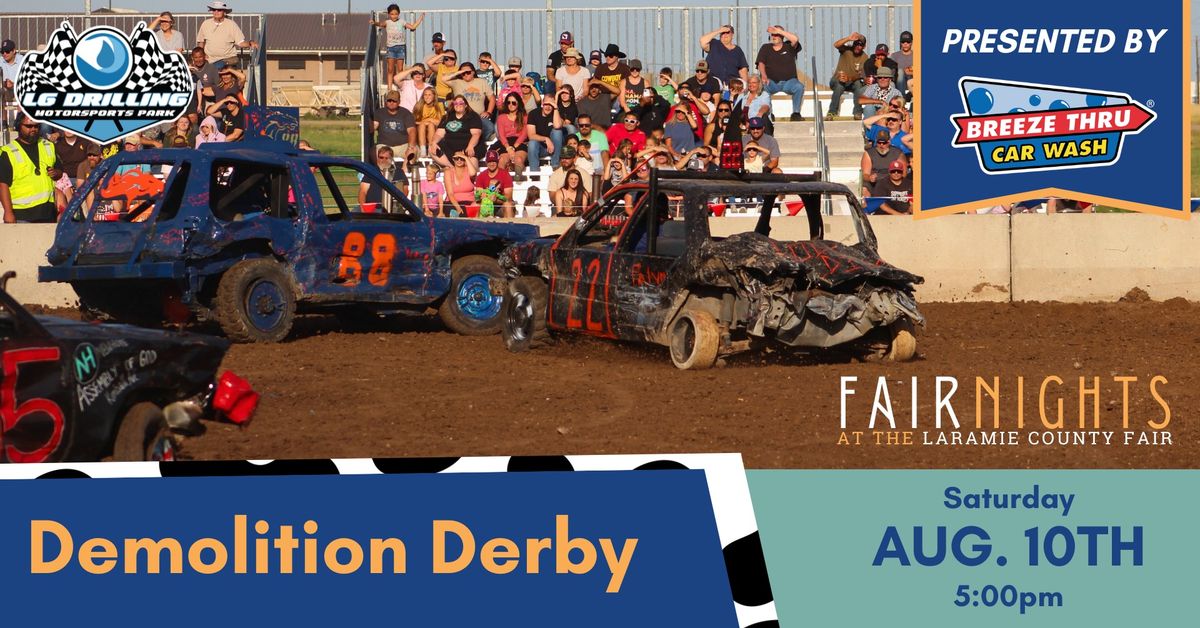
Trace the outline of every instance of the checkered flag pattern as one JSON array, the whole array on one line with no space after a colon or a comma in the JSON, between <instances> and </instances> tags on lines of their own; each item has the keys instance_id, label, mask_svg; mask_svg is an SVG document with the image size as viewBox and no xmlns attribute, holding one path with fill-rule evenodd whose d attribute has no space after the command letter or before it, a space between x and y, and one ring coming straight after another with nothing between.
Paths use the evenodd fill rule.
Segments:
<instances>
[{"instance_id":1,"label":"checkered flag pattern","mask_svg":"<svg viewBox=\"0 0 1200 628\"><path fill-rule=\"evenodd\" d=\"M160 91L177 92L191 92L193 88L192 78L185 61L181 55L163 53L153 33L145 27L145 23L139 23L131 38L132 68L130 75L120 90L134 92ZM45 50L28 54L18 78L17 91L23 93L51 90L61 92L79 91L86 89L75 73L73 66L74 51L78 41L78 36L69 22L63 22L62 27L53 34Z\"/></svg>"},{"instance_id":2,"label":"checkered flag pattern","mask_svg":"<svg viewBox=\"0 0 1200 628\"><path fill-rule=\"evenodd\" d=\"M124 86L125 90L136 92L150 91L191 92L193 88L192 78L186 62L180 54L168 55L162 52L152 32L146 28L144 23L140 23L131 36L132 59L133 67L131 73Z\"/></svg>"},{"instance_id":3,"label":"checkered flag pattern","mask_svg":"<svg viewBox=\"0 0 1200 628\"><path fill-rule=\"evenodd\" d=\"M73 68L74 51L77 43L77 36L70 23L64 21L61 28L54 32L46 48L42 51L28 53L18 77L16 90L19 94L50 90L61 92L78 91L85 87L76 75Z\"/></svg>"}]
</instances>

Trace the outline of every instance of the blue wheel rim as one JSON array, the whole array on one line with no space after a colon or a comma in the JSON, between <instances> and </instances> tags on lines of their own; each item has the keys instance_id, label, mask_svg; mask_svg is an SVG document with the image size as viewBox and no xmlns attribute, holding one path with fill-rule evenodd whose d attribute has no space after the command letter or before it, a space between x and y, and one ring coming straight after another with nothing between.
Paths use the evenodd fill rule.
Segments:
<instances>
[{"instance_id":1,"label":"blue wheel rim","mask_svg":"<svg viewBox=\"0 0 1200 628\"><path fill-rule=\"evenodd\" d=\"M487 274L478 273L467 276L459 285L456 296L456 300L459 310L468 317L475 320L486 321L495 318L500 312L503 300L502 296L491 294L490 279Z\"/></svg>"},{"instance_id":2,"label":"blue wheel rim","mask_svg":"<svg viewBox=\"0 0 1200 628\"><path fill-rule=\"evenodd\" d=\"M280 325L285 314L285 299L281 288L275 282L261 278L251 286L247 293L245 307L249 320L254 327L262 331L271 331Z\"/></svg>"}]
</instances>

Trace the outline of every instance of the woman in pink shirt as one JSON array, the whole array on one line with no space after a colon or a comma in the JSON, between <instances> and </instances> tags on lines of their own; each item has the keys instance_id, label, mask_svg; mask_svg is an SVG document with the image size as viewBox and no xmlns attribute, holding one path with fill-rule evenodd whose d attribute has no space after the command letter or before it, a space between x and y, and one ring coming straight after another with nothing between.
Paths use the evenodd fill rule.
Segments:
<instances>
[{"instance_id":1,"label":"woman in pink shirt","mask_svg":"<svg viewBox=\"0 0 1200 628\"><path fill-rule=\"evenodd\" d=\"M446 201L443 205L443 215L465 217L467 207L475 202L475 192L474 180L478 167L475 158L467 156L465 152L459 151L453 155L448 164L442 163L444 167L444 184L446 192ZM444 160L444 156L438 159Z\"/></svg>"},{"instance_id":2,"label":"woman in pink shirt","mask_svg":"<svg viewBox=\"0 0 1200 628\"><path fill-rule=\"evenodd\" d=\"M399 105L412 113L416 104L421 97L423 91L431 86L425 82L426 70L425 66L419 62L411 67L397 74L394 79L396 87L400 94Z\"/></svg>"},{"instance_id":3,"label":"woman in pink shirt","mask_svg":"<svg viewBox=\"0 0 1200 628\"><path fill-rule=\"evenodd\" d=\"M516 176L520 176L524 172L528 151L526 113L523 105L518 95L510 94L503 99L501 112L496 121L496 141L491 148L499 154L499 168L503 170L509 170Z\"/></svg>"}]
</instances>

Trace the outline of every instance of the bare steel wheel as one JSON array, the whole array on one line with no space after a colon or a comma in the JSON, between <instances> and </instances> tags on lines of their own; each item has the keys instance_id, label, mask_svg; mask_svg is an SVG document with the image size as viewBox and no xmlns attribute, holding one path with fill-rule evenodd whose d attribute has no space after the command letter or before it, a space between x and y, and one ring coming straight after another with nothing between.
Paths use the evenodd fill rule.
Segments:
<instances>
[{"instance_id":1,"label":"bare steel wheel","mask_svg":"<svg viewBox=\"0 0 1200 628\"><path fill-rule=\"evenodd\" d=\"M675 319L670 331L670 352L672 361L678 369L710 369L716 363L720 342L720 330L714 317L706 311L695 309L686 309Z\"/></svg>"},{"instance_id":2,"label":"bare steel wheel","mask_svg":"<svg viewBox=\"0 0 1200 628\"><path fill-rule=\"evenodd\" d=\"M540 346L548 340L549 334L546 325L548 290L546 283L542 279L535 277L521 277L509 283L504 306L504 317L502 334L506 347L513 352L521 352Z\"/></svg>"}]
</instances>

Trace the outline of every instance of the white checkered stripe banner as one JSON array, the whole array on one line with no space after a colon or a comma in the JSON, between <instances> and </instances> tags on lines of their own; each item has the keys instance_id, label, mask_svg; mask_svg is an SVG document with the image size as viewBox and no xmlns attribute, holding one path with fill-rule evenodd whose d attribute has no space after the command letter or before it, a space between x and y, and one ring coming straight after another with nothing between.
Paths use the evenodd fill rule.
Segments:
<instances>
[{"instance_id":1,"label":"white checkered stripe banner","mask_svg":"<svg viewBox=\"0 0 1200 628\"><path fill-rule=\"evenodd\" d=\"M143 23L139 23L131 38L132 64L130 75L118 91L143 92L152 91L189 92L194 88L186 62L181 55L162 53L153 34ZM86 88L76 75L72 65L78 37L70 23L64 21L60 30L56 30L44 51L29 53L18 79L18 93L33 93L49 89L60 92L81 91Z\"/></svg>"},{"instance_id":2,"label":"white checkered stripe banner","mask_svg":"<svg viewBox=\"0 0 1200 628\"><path fill-rule=\"evenodd\" d=\"M69 22L62 22L62 29L55 31L45 50L38 52L32 52L27 55L18 78L16 92L21 93L31 93L49 88L59 92L77 91L83 89L84 85L75 74L72 63L77 42L77 36Z\"/></svg>"}]
</instances>

